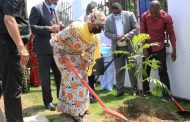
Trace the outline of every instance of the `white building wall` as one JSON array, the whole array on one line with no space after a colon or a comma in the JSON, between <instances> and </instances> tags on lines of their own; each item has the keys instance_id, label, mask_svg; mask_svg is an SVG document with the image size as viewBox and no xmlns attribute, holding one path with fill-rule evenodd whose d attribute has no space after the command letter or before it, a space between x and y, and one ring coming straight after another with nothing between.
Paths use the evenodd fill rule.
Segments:
<instances>
[{"instance_id":1,"label":"white building wall","mask_svg":"<svg viewBox=\"0 0 190 122\"><path fill-rule=\"evenodd\" d=\"M177 40L177 58L176 62L172 62L170 56L168 56L168 68L170 79L171 84L171 88L172 92L175 96L183 98L188 99L190 100L190 40L189 36L190 30L190 13L189 15L190 10L189 3L190 5L190 0L168 0L168 9L169 13L172 17L173 18L174 26L175 31Z\"/></svg>"},{"instance_id":2,"label":"white building wall","mask_svg":"<svg viewBox=\"0 0 190 122\"><path fill-rule=\"evenodd\" d=\"M84 16L86 12L86 8L89 2L90 4L91 0L73 0L72 3L72 12L73 16L72 16L74 21L76 20L80 20L78 19L83 20L84 20Z\"/></svg>"},{"instance_id":3,"label":"white building wall","mask_svg":"<svg viewBox=\"0 0 190 122\"><path fill-rule=\"evenodd\" d=\"M43 2L44 1L46 0L27 0L27 5L28 17L30 13L32 7Z\"/></svg>"}]
</instances>

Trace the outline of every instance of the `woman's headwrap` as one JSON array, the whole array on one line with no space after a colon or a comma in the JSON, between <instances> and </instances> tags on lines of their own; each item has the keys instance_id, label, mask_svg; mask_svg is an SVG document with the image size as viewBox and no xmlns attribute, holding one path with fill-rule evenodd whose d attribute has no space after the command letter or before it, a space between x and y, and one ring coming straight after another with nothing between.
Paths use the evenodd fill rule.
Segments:
<instances>
[{"instance_id":1,"label":"woman's headwrap","mask_svg":"<svg viewBox=\"0 0 190 122\"><path fill-rule=\"evenodd\" d=\"M104 13L99 11L99 10L94 9L93 11L92 9L92 13L90 13L87 17L87 23L98 24L104 24L105 22L106 17L105 17Z\"/></svg>"}]
</instances>

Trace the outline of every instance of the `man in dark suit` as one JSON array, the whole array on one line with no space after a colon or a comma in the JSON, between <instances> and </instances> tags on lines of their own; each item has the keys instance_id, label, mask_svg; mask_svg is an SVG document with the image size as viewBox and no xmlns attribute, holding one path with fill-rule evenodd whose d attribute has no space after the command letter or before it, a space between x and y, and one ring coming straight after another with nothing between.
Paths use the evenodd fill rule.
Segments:
<instances>
[{"instance_id":1,"label":"man in dark suit","mask_svg":"<svg viewBox=\"0 0 190 122\"><path fill-rule=\"evenodd\" d=\"M122 11L122 5L117 2L116 2L112 4L112 14L107 17L105 25L105 35L112 40L112 51L125 51L132 52L132 46L129 40L127 42L126 39L128 38L132 39L134 35L138 33L139 29L137 22L137 21L133 12L126 11ZM120 72L121 67L125 66L126 64L126 59L128 62L128 57L125 55L117 56L116 54L117 57L114 62L117 74L116 75L116 79L117 93L116 97L119 97L124 95L124 86L125 74L125 70L121 70ZM137 89L137 80L134 75L135 70L133 67L129 72L129 79L130 77L133 93L133 95L136 95Z\"/></svg>"},{"instance_id":2,"label":"man in dark suit","mask_svg":"<svg viewBox=\"0 0 190 122\"><path fill-rule=\"evenodd\" d=\"M49 43L51 36L52 33L56 33L60 30L60 26L58 24L58 18L55 12L55 8L57 4L58 0L45 0L44 2L32 8L31 11L29 18L32 31L35 37L34 48L34 50L37 55L39 63L39 69L41 82L43 99L44 104L46 108L52 111L56 110L55 109L54 105L52 103L53 98L52 98L50 86L50 68L51 68L54 74L55 81L57 89L57 96L58 96L61 78L61 76L60 72L55 63L53 56L53 52L52 48Z\"/></svg>"}]
</instances>

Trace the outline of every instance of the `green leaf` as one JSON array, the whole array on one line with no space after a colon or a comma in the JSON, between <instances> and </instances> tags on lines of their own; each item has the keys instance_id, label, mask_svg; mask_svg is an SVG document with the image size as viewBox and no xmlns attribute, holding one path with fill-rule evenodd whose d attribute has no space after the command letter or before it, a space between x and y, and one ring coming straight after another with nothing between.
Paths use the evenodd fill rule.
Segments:
<instances>
[{"instance_id":1,"label":"green leaf","mask_svg":"<svg viewBox=\"0 0 190 122\"><path fill-rule=\"evenodd\" d=\"M130 55L130 52L126 51L114 51L113 54L116 55Z\"/></svg>"},{"instance_id":2,"label":"green leaf","mask_svg":"<svg viewBox=\"0 0 190 122\"><path fill-rule=\"evenodd\" d=\"M137 69L134 74L134 75L137 79L140 73L139 69L138 71Z\"/></svg>"},{"instance_id":3,"label":"green leaf","mask_svg":"<svg viewBox=\"0 0 190 122\"><path fill-rule=\"evenodd\" d=\"M153 43L148 43L150 44L147 43L142 46L136 50L138 51L136 52L142 51L144 49L150 48L152 46L159 46L159 43L155 43L157 42Z\"/></svg>"},{"instance_id":4,"label":"green leaf","mask_svg":"<svg viewBox=\"0 0 190 122\"><path fill-rule=\"evenodd\" d=\"M146 40L150 39L150 36L147 34L140 34L136 36L135 36L132 41L134 47L138 46L138 44L144 42Z\"/></svg>"},{"instance_id":5,"label":"green leaf","mask_svg":"<svg viewBox=\"0 0 190 122\"><path fill-rule=\"evenodd\" d=\"M152 59L153 60L149 60L150 64L149 66L153 69L156 70L160 67L160 62L158 60Z\"/></svg>"}]
</instances>

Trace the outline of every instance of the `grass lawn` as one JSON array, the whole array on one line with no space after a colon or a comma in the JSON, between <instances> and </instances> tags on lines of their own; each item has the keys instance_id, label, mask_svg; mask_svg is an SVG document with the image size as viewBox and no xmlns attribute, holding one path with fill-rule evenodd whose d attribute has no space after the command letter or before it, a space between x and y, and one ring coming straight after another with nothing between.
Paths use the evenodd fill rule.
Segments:
<instances>
[{"instance_id":1,"label":"grass lawn","mask_svg":"<svg viewBox=\"0 0 190 122\"><path fill-rule=\"evenodd\" d=\"M146 97L142 97L136 96L138 97L131 96L127 93L130 91L126 89L126 94L123 96L119 98L115 98L116 92L116 90L110 91L112 92L106 91L98 91L99 87L99 85L96 86L98 96L101 98L108 107L116 110L121 112L126 115L126 117L130 119L130 121L134 121L151 122L158 122L156 121L152 121L154 120L150 117L156 115L157 118L159 118L159 122L161 122L160 119L167 119L165 114L164 111L168 111L172 114L179 109L171 102L167 103L162 102L160 98L155 96ZM42 100L41 88L40 87L36 88L31 87L31 91L29 93L25 94L22 95L23 109L24 113L24 117L26 117L34 115L43 115L47 117L51 122L72 122L73 120L68 115L56 112L52 112L48 110L45 109ZM120 120L118 120L113 117L106 114L98 103L93 103L95 104L91 104L89 111L90 111L90 115L86 115L84 118L84 122L120 122ZM188 116L184 117L178 116L174 116L178 118L173 120L175 121L190 121L190 115ZM56 98L56 93L55 86L53 83L52 87L52 91L54 99L53 103L55 104L57 103ZM188 110L190 110L190 104L185 103L181 103L184 108ZM145 119L137 119L142 115L149 116L149 120ZM170 115L168 115L169 117L170 119Z\"/></svg>"}]
</instances>

